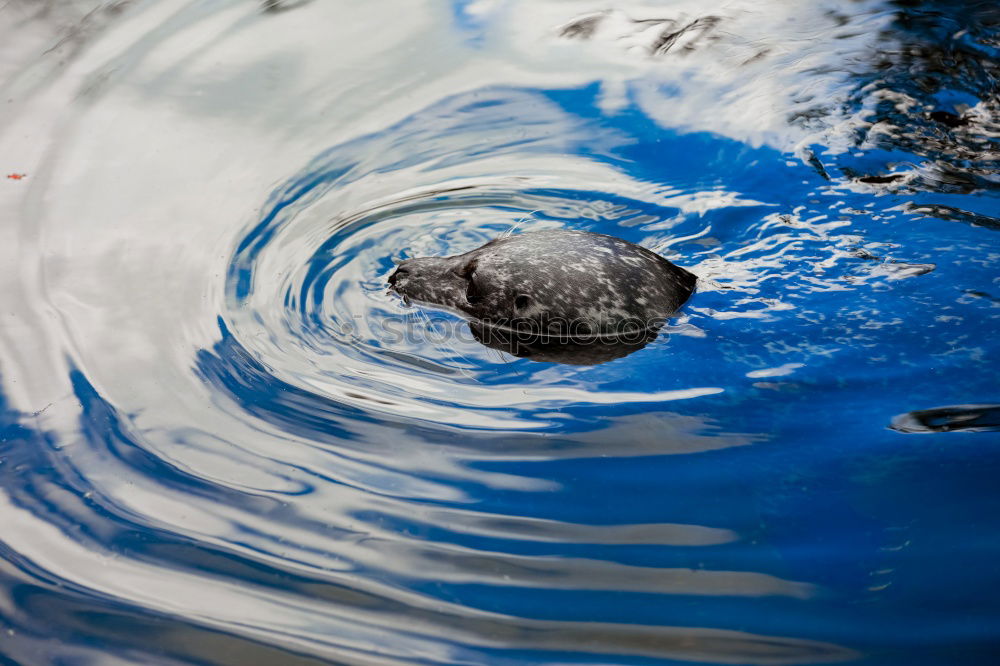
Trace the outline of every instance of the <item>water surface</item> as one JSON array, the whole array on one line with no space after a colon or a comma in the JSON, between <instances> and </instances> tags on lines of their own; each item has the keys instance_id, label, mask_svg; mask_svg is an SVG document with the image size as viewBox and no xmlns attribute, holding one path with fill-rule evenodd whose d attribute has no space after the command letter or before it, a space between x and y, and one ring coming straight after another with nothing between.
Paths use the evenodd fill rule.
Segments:
<instances>
[{"instance_id":1,"label":"water surface","mask_svg":"<svg viewBox=\"0 0 1000 666\"><path fill-rule=\"evenodd\" d=\"M325 2L13 0L0 7L0 567L0 661L13 664L849 664L907 666L994 663L1000 644L998 340L1000 313L999 14L993 2L568 2L553 0ZM487 349L454 314L406 305L387 291L386 278L402 258L465 252L501 234L553 228L608 233L648 247L699 275L699 291L648 346L624 358L594 366L539 363Z\"/></svg>"}]
</instances>

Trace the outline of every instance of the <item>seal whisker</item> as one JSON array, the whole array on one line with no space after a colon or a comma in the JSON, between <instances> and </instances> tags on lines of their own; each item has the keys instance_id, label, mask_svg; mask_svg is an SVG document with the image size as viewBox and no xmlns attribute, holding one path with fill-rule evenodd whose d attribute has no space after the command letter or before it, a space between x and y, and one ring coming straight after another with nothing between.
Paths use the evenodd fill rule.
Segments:
<instances>
[{"instance_id":1,"label":"seal whisker","mask_svg":"<svg viewBox=\"0 0 1000 666\"><path fill-rule=\"evenodd\" d=\"M449 353L474 366L474 362L453 346L451 342L445 340L438 342L433 342L435 349L442 352ZM425 324L425 328L429 331L433 328L433 323L429 316L423 311L418 310L414 312L422 318ZM455 369L464 377L470 379L475 376L464 367L459 366Z\"/></svg>"},{"instance_id":2,"label":"seal whisker","mask_svg":"<svg viewBox=\"0 0 1000 666\"><path fill-rule=\"evenodd\" d=\"M541 212L541 209L537 209L528 213L518 220L512 227L502 234L501 234L500 238L506 238L512 235L514 231L532 215L536 213Z\"/></svg>"}]
</instances>

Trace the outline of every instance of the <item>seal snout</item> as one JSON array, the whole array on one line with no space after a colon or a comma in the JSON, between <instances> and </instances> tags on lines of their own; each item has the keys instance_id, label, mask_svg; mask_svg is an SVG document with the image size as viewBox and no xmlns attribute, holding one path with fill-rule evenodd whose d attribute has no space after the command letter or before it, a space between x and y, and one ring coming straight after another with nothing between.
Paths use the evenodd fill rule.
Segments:
<instances>
[{"instance_id":1,"label":"seal snout","mask_svg":"<svg viewBox=\"0 0 1000 666\"><path fill-rule=\"evenodd\" d=\"M392 287L396 287L398 281L402 278L406 278L410 273L410 269L404 265L410 260L405 260L399 264L394 272L389 276L388 281Z\"/></svg>"},{"instance_id":2,"label":"seal snout","mask_svg":"<svg viewBox=\"0 0 1000 666\"><path fill-rule=\"evenodd\" d=\"M455 306L458 302L458 293L464 293L465 287L464 280L457 275L453 275L451 262L438 257L418 257L401 261L387 280L392 290L403 297L434 304L449 306Z\"/></svg>"}]
</instances>

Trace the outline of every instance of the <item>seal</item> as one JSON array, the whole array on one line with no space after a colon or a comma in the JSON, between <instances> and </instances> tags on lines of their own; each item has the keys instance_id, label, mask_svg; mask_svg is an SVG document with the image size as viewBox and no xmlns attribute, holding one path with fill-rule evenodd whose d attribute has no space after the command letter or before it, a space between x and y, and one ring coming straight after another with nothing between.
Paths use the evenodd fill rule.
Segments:
<instances>
[{"instance_id":1,"label":"seal","mask_svg":"<svg viewBox=\"0 0 1000 666\"><path fill-rule=\"evenodd\" d=\"M551 350L553 341L559 350L572 349L579 343L599 342L615 344L625 342L631 350L641 340L641 346L693 293L697 277L648 249L613 236L573 230L546 230L497 238L470 252L448 257L423 257L403 260L389 278L392 290L409 300L440 306L468 315L473 333L481 343L518 354L518 346L529 352L540 343ZM486 339L492 330L502 341L493 345ZM511 349L512 333L520 343Z\"/></svg>"}]
</instances>

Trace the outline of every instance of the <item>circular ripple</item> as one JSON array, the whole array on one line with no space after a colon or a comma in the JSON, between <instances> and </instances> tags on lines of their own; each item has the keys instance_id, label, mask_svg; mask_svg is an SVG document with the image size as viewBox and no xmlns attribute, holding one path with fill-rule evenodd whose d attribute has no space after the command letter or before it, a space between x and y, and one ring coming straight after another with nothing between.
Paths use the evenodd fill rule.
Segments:
<instances>
[{"instance_id":1,"label":"circular ripple","mask_svg":"<svg viewBox=\"0 0 1000 666\"><path fill-rule=\"evenodd\" d=\"M700 233L701 221L679 214L686 208L704 204L704 198L636 180L608 160L594 159L595 151L626 140L605 129L598 132L539 97L507 91L475 100L455 99L395 127L330 150L276 191L261 216L240 240L228 273L226 325L241 345L277 378L312 394L367 409L471 427L539 427L546 424L536 416L563 402L600 404L661 401L719 392L714 388L681 383L622 391L613 386L630 373L630 365L661 357L668 335L662 335L645 356L600 368L575 368L513 359L476 343L463 319L443 311L406 305L388 292L386 278L399 260L414 256L447 255L468 251L502 234L546 228L573 228L614 234L665 252L673 237ZM671 330L690 333L695 328L682 319Z\"/></svg>"}]
</instances>

